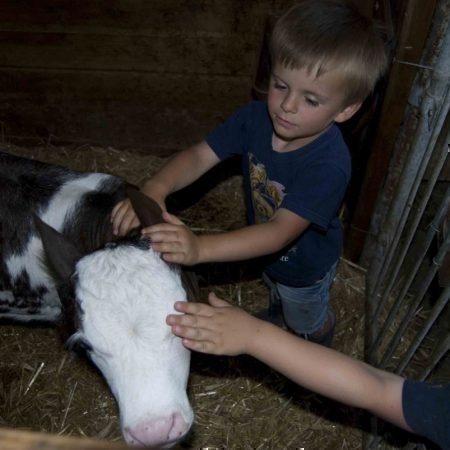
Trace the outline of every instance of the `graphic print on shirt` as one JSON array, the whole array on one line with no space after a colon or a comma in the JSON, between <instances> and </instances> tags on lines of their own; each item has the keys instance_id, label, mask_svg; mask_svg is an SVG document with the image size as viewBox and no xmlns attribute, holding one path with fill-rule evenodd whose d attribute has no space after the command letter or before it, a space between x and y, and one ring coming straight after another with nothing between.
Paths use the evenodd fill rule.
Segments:
<instances>
[{"instance_id":1,"label":"graphic print on shirt","mask_svg":"<svg viewBox=\"0 0 450 450\"><path fill-rule=\"evenodd\" d=\"M259 162L253 154L249 152L249 170L252 195L252 199L255 215L255 219L256 223L263 223L268 221L273 215L281 203L285 194L285 187L281 184L268 178L265 165Z\"/></svg>"}]
</instances>

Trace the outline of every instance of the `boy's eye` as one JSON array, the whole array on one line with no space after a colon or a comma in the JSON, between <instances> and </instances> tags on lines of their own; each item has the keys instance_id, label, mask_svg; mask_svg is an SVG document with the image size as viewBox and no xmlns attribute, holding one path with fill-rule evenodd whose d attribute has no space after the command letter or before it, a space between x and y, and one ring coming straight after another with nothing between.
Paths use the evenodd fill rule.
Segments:
<instances>
[{"instance_id":1,"label":"boy's eye","mask_svg":"<svg viewBox=\"0 0 450 450\"><path fill-rule=\"evenodd\" d=\"M318 101L314 99L309 97L305 97L305 99L306 103L310 105L311 106L315 107L319 106L319 102Z\"/></svg>"},{"instance_id":2,"label":"boy's eye","mask_svg":"<svg viewBox=\"0 0 450 450\"><path fill-rule=\"evenodd\" d=\"M282 90L286 88L286 86L275 81L274 83L274 87L277 89Z\"/></svg>"}]
</instances>

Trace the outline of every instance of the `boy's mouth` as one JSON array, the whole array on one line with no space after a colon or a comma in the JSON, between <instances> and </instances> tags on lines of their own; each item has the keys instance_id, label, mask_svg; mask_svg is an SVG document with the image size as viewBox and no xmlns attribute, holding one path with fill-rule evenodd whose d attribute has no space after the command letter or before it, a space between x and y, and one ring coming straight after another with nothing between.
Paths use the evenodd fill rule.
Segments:
<instances>
[{"instance_id":1,"label":"boy's mouth","mask_svg":"<svg viewBox=\"0 0 450 450\"><path fill-rule=\"evenodd\" d=\"M277 123L278 124L283 127L286 128L290 128L294 127L294 124L284 119L278 115L275 115L275 119Z\"/></svg>"}]
</instances>

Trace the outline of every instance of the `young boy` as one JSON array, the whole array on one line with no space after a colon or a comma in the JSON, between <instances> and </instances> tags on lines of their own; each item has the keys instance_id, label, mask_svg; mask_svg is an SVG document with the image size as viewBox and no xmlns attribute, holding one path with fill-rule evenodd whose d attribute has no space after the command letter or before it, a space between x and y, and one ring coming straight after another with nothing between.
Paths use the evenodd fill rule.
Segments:
<instances>
[{"instance_id":1,"label":"young boy","mask_svg":"<svg viewBox=\"0 0 450 450\"><path fill-rule=\"evenodd\" d=\"M167 316L167 322L172 328L174 334L183 338L184 345L191 350L220 355L236 355L244 353L253 356L307 389L354 407L362 408L404 429L426 437L444 449L450 449L450 384L436 385L406 380L400 376L377 369L357 360L333 350L299 339L279 328L249 315L244 310L232 306L211 293L209 299L210 305L195 303L178 302L174 305L177 311L185 314L175 314Z\"/></svg>"},{"instance_id":2,"label":"young boy","mask_svg":"<svg viewBox=\"0 0 450 450\"><path fill-rule=\"evenodd\" d=\"M142 187L143 192L152 197L163 207L168 195L190 184L222 160L235 155L241 155L249 225L242 229L215 235L195 235L175 217L165 213L167 223L142 230L166 261L189 265L201 263L243 260L270 255L264 274L274 294L281 302L284 321L290 330L313 341L330 345L335 325L335 315L329 308L329 293L342 247L343 233L338 214L350 177L351 163L348 149L336 124L346 121L354 114L371 91L386 66L384 46L371 21L360 14L351 3L341 0L300 0L276 21L270 44L272 73L266 102L252 102L241 109L222 125L207 136L206 140L179 153ZM115 232L121 235L138 222L128 202L115 206L112 219Z\"/></svg>"}]
</instances>

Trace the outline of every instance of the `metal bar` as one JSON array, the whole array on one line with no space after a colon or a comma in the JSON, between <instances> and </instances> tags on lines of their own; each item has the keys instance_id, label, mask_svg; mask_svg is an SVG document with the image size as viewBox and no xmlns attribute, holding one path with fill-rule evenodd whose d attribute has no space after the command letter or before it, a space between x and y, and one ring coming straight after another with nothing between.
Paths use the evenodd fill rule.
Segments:
<instances>
[{"instance_id":1,"label":"metal bar","mask_svg":"<svg viewBox=\"0 0 450 450\"><path fill-rule=\"evenodd\" d=\"M366 338L367 349L373 349L373 344L379 327L377 317L385 302L379 299L387 269L391 269L391 263L415 196L429 160L428 149L433 149L441 132L446 117L450 108L450 74L447 69L450 65L450 52L444 50L450 48L450 30L448 26L442 42L441 51L436 66L436 70L430 86L430 94L426 95L421 107L422 113L420 123L414 139L412 155L406 163L396 196L391 202L387 216L379 236L374 254L380 253L382 258L374 257L366 281L367 297L366 312L368 319L366 329ZM439 108L433 108L433 102L440 103L439 98L445 98ZM427 113L433 112L434 126L426 119L430 117ZM373 363L372 356L366 350L366 355L369 363ZM422 166L417 167L421 160ZM432 128L431 135L428 129Z\"/></svg>"},{"instance_id":2,"label":"metal bar","mask_svg":"<svg viewBox=\"0 0 450 450\"><path fill-rule=\"evenodd\" d=\"M443 126L444 134L440 135L439 140L438 144L432 152L440 155L436 162L431 159L433 155L429 156L434 165L431 175L427 183L423 196L416 209L406 237L403 241L400 252L396 258L394 266L389 272L389 281L386 286L379 307L375 313L377 315L381 306L389 296L395 283L396 279L411 243L412 242L420 221L425 211L427 203L431 197L434 187L445 163L448 155L448 142L450 142L450 136L449 132L450 124L450 118L447 113Z\"/></svg>"},{"instance_id":3,"label":"metal bar","mask_svg":"<svg viewBox=\"0 0 450 450\"><path fill-rule=\"evenodd\" d=\"M421 119L417 129L415 140L412 151L403 171L399 183L398 194L393 200L385 224L386 226L380 235L381 241L387 242L388 250L384 259L384 264L379 268L374 296L378 296L387 272L391 269L392 262L408 218L422 179L442 129L450 106L450 74L449 74L443 103L439 109L436 104L436 98L437 92L426 94L421 109ZM430 127L429 119L430 115L434 116L435 123L430 135L429 131ZM375 313L376 314L384 304L381 300ZM450 31L449 34L449 47L450 49Z\"/></svg>"},{"instance_id":4,"label":"metal bar","mask_svg":"<svg viewBox=\"0 0 450 450\"><path fill-rule=\"evenodd\" d=\"M372 297L377 297L387 270L389 269L392 257L397 247L399 237L406 222L413 199L416 193L430 155L428 149L433 148L441 131L443 122L449 109L450 99L449 91L450 85L450 52L446 51L450 48L450 31L448 27L442 40L441 49L429 87L425 92L421 107L421 114L412 145L410 155L402 172L396 197L392 201L386 216L378 241L379 247L388 248L382 260L374 258L369 279L374 281L368 283L369 293ZM391 230L395 230L393 237Z\"/></svg>"},{"instance_id":5,"label":"metal bar","mask_svg":"<svg viewBox=\"0 0 450 450\"><path fill-rule=\"evenodd\" d=\"M444 219L450 206L450 188L449 186L435 215L435 216L429 227L425 238L420 242L420 246L415 257L415 263L411 269L408 276L405 281L402 289L396 299L375 341L369 351L372 359L374 358L374 354L386 332L390 327L401 305L402 305L406 295L420 267L421 263L438 231L439 227ZM397 269L395 273L396 278L398 274L398 270ZM379 316L375 316L374 319L377 320ZM391 341L390 349L392 350L392 343ZM408 238L412 240L412 236ZM445 154L444 163L446 156Z\"/></svg>"},{"instance_id":6,"label":"metal bar","mask_svg":"<svg viewBox=\"0 0 450 450\"><path fill-rule=\"evenodd\" d=\"M443 340L435 351L429 363L425 369L421 374L419 380L422 381L426 380L433 369L437 366L440 361L444 356L450 349L450 332L448 332L446 338Z\"/></svg>"},{"instance_id":7,"label":"metal bar","mask_svg":"<svg viewBox=\"0 0 450 450\"><path fill-rule=\"evenodd\" d=\"M434 264L430 268L426 276L419 287L414 299L409 306L408 311L405 315L394 336L390 342L388 348L379 365L380 368L385 368L390 357L397 347L399 342L411 320L416 313L417 309L430 285L437 273L439 267L446 255L450 247L450 230L446 242L441 247L434 260Z\"/></svg>"},{"instance_id":8,"label":"metal bar","mask_svg":"<svg viewBox=\"0 0 450 450\"><path fill-rule=\"evenodd\" d=\"M428 318L423 327L421 332L417 335L415 340L412 343L403 358L398 365L395 370L396 373L401 374L422 342L424 338L429 331L431 327L435 322L439 315L442 311L449 301L450 297L450 286L444 289L438 300L436 304L433 308ZM450 242L450 238L448 241Z\"/></svg>"}]
</instances>

